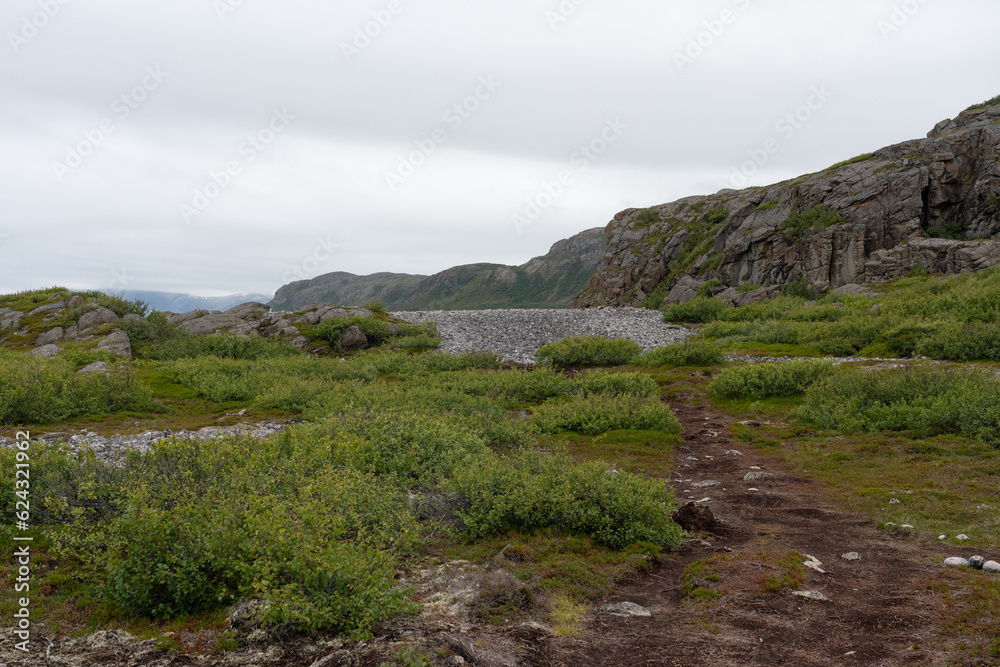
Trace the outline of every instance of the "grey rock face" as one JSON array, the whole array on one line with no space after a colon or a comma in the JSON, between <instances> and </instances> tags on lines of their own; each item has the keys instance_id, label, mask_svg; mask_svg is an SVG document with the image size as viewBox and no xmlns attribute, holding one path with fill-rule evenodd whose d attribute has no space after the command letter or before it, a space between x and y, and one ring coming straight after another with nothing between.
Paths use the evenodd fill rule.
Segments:
<instances>
[{"instance_id":1,"label":"grey rock face","mask_svg":"<svg viewBox=\"0 0 1000 667\"><path fill-rule=\"evenodd\" d=\"M79 374L86 374L99 373L110 374L111 370L109 365L105 362L97 362L86 366L78 371L76 372Z\"/></svg>"},{"instance_id":2,"label":"grey rock face","mask_svg":"<svg viewBox=\"0 0 1000 667\"><path fill-rule=\"evenodd\" d=\"M339 343L342 348L349 350L367 349L369 341L363 331L357 325L352 325L345 330L342 334Z\"/></svg>"},{"instance_id":3,"label":"grey rock face","mask_svg":"<svg viewBox=\"0 0 1000 667\"><path fill-rule=\"evenodd\" d=\"M60 350L59 346L52 344L47 344L33 350L28 354L41 357L50 358L59 354Z\"/></svg>"},{"instance_id":4,"label":"grey rock face","mask_svg":"<svg viewBox=\"0 0 1000 667\"><path fill-rule=\"evenodd\" d=\"M21 320L25 314L20 311L14 311L10 309L3 309L7 312L5 313L0 312L0 330L9 329L15 329L19 328Z\"/></svg>"},{"instance_id":5,"label":"grey rock face","mask_svg":"<svg viewBox=\"0 0 1000 667\"><path fill-rule=\"evenodd\" d=\"M128 335L121 331L116 331L99 343L98 349L105 350L111 353L124 358L132 359L132 352Z\"/></svg>"},{"instance_id":6,"label":"grey rock face","mask_svg":"<svg viewBox=\"0 0 1000 667\"><path fill-rule=\"evenodd\" d=\"M81 331L100 326L104 324L117 322L119 318L115 313L108 309L102 307L92 311L88 312L81 316L77 322L78 329Z\"/></svg>"},{"instance_id":7,"label":"grey rock face","mask_svg":"<svg viewBox=\"0 0 1000 667\"><path fill-rule=\"evenodd\" d=\"M691 197L653 208L660 218L652 223L635 208L618 214L606 229L610 247L603 264L573 305L577 307L636 305L655 292L673 303L689 300L704 282L715 279L732 288L751 283L768 288L802 280L824 289L903 278L914 266L945 274L982 270L1000 262L1000 104L966 112L946 124L952 130L877 150L868 158L765 188L723 191L707 197ZM800 231L788 224L790 216L823 206L839 216ZM930 237L946 230L960 230L961 241ZM698 240L703 256L691 258L691 240Z\"/></svg>"},{"instance_id":8,"label":"grey rock face","mask_svg":"<svg viewBox=\"0 0 1000 667\"><path fill-rule=\"evenodd\" d=\"M183 326L193 335L207 335L215 332L221 329L227 329L233 327L239 327L245 323L232 314L210 314L183 322Z\"/></svg>"},{"instance_id":9,"label":"grey rock face","mask_svg":"<svg viewBox=\"0 0 1000 667\"><path fill-rule=\"evenodd\" d=\"M56 327L41 335L35 340L35 345L42 346L58 342L63 340L65 335L64 329L60 327Z\"/></svg>"}]
</instances>

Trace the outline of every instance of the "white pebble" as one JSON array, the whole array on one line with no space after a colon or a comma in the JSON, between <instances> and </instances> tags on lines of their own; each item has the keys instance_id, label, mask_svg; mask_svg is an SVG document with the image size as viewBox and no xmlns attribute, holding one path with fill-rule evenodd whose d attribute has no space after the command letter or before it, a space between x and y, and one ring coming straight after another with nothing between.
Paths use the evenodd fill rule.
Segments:
<instances>
[{"instance_id":1,"label":"white pebble","mask_svg":"<svg viewBox=\"0 0 1000 667\"><path fill-rule=\"evenodd\" d=\"M961 541L965 541L970 540L968 536L964 534L959 534L961 535L956 536L956 539Z\"/></svg>"}]
</instances>

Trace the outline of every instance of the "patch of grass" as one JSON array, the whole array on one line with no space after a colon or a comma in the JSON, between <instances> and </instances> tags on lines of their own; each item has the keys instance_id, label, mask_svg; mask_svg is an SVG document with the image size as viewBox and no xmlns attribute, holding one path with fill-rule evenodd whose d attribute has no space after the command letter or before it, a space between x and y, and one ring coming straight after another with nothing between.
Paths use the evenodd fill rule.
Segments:
<instances>
[{"instance_id":1,"label":"patch of grass","mask_svg":"<svg viewBox=\"0 0 1000 667\"><path fill-rule=\"evenodd\" d=\"M580 397L565 401L550 401L536 410L533 421L541 432L550 434L572 432L588 435L597 435L617 430L646 430L674 434L680 433L682 429L680 423L669 408L661 403L658 397L643 397L630 395L612 397L604 396Z\"/></svg>"},{"instance_id":2,"label":"patch of grass","mask_svg":"<svg viewBox=\"0 0 1000 667\"><path fill-rule=\"evenodd\" d=\"M967 108L966 111L970 111L982 109L992 106L1000 104L1000 95L991 99L981 103L975 104Z\"/></svg>"},{"instance_id":3,"label":"patch of grass","mask_svg":"<svg viewBox=\"0 0 1000 667\"><path fill-rule=\"evenodd\" d=\"M664 317L667 322L682 323L708 323L716 320L728 306L723 299L717 297L709 298L699 296L685 303L674 304L664 309Z\"/></svg>"},{"instance_id":4,"label":"patch of grass","mask_svg":"<svg viewBox=\"0 0 1000 667\"><path fill-rule=\"evenodd\" d=\"M954 223L946 223L942 226L925 229L925 235L929 238L935 238L953 240L962 240L962 225L959 221Z\"/></svg>"},{"instance_id":5,"label":"patch of grass","mask_svg":"<svg viewBox=\"0 0 1000 667\"><path fill-rule=\"evenodd\" d=\"M713 279L706 282L699 287L696 296L703 298L710 298L712 295L712 290L726 286L721 280Z\"/></svg>"},{"instance_id":6,"label":"patch of grass","mask_svg":"<svg viewBox=\"0 0 1000 667\"><path fill-rule=\"evenodd\" d=\"M851 222L844 218L837 212L825 205L820 205L808 210L794 213L782 224L781 231L789 237L798 237L811 230L827 228L836 225Z\"/></svg>"},{"instance_id":7,"label":"patch of grass","mask_svg":"<svg viewBox=\"0 0 1000 667\"><path fill-rule=\"evenodd\" d=\"M729 211L725 208L721 206L716 206L707 211L702 218L705 223L709 225L714 226L724 222L729 218Z\"/></svg>"},{"instance_id":8,"label":"patch of grass","mask_svg":"<svg viewBox=\"0 0 1000 667\"><path fill-rule=\"evenodd\" d=\"M590 610L591 606L580 602L565 593L558 593L552 598L549 616L552 624L553 632L556 637L578 637L581 633L580 625L584 617Z\"/></svg>"},{"instance_id":9,"label":"patch of grass","mask_svg":"<svg viewBox=\"0 0 1000 667\"><path fill-rule=\"evenodd\" d=\"M767 201L761 204L757 208L757 210L760 211L772 210L778 206L779 200L776 198Z\"/></svg>"},{"instance_id":10,"label":"patch of grass","mask_svg":"<svg viewBox=\"0 0 1000 667\"><path fill-rule=\"evenodd\" d=\"M661 221L659 212L654 208L649 208L640 212L633 220L633 225L635 229L645 229Z\"/></svg>"},{"instance_id":11,"label":"patch of grass","mask_svg":"<svg viewBox=\"0 0 1000 667\"><path fill-rule=\"evenodd\" d=\"M558 450L565 449L575 462L607 462L615 469L655 478L666 478L675 468L671 454L681 441L679 436L656 431L617 430L594 436L585 436L577 434L569 434L543 437L539 444Z\"/></svg>"},{"instance_id":12,"label":"patch of grass","mask_svg":"<svg viewBox=\"0 0 1000 667\"><path fill-rule=\"evenodd\" d=\"M848 165L868 161L874 158L871 153L866 153L844 161L835 164L823 171L832 171Z\"/></svg>"},{"instance_id":13,"label":"patch of grass","mask_svg":"<svg viewBox=\"0 0 1000 667\"><path fill-rule=\"evenodd\" d=\"M762 288L762 285L755 283L746 283L739 285L736 289L737 293L744 294L758 290Z\"/></svg>"}]
</instances>

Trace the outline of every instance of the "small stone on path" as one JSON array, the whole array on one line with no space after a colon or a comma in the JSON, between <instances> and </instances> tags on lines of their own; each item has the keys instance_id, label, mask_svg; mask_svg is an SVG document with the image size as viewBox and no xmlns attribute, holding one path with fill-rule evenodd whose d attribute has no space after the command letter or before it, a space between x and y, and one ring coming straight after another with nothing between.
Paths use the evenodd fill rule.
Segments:
<instances>
[{"instance_id":1,"label":"small stone on path","mask_svg":"<svg viewBox=\"0 0 1000 667\"><path fill-rule=\"evenodd\" d=\"M600 610L611 615L622 617L651 617L652 615L648 609L632 602L625 602L614 604L608 604L601 607Z\"/></svg>"},{"instance_id":2,"label":"small stone on path","mask_svg":"<svg viewBox=\"0 0 1000 667\"><path fill-rule=\"evenodd\" d=\"M792 594L796 596L816 601L830 601L832 600L820 592L816 591L793 591Z\"/></svg>"},{"instance_id":3,"label":"small stone on path","mask_svg":"<svg viewBox=\"0 0 1000 667\"><path fill-rule=\"evenodd\" d=\"M859 561L862 559L860 554L856 552L850 552L842 555L841 558L848 561Z\"/></svg>"}]
</instances>

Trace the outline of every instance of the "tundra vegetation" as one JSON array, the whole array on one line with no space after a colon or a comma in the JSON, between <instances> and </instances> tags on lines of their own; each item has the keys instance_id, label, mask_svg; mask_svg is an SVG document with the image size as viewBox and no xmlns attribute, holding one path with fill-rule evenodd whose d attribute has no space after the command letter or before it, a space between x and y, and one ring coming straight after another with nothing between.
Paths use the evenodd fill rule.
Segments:
<instances>
[{"instance_id":1,"label":"tundra vegetation","mask_svg":"<svg viewBox=\"0 0 1000 667\"><path fill-rule=\"evenodd\" d=\"M645 353L629 340L569 339L542 347L534 370L514 369L491 353L451 356L433 352L436 330L420 326L400 333L421 343L402 347L389 338L378 348L349 355L334 349L317 356L268 340L227 336L192 337L137 304L116 305L143 317L128 323L138 358L111 364L111 374L77 375L78 368L107 354L72 343L55 359L28 357L26 337L8 337L0 354L0 423L11 429L119 432L232 423L243 409L259 420L296 419L284 432L261 441L241 436L202 441L170 439L111 463L86 450L36 443L31 450L31 503L37 570L36 617L69 633L116 626L167 642L172 627L199 627L215 640L200 650L232 650L241 639L226 630L226 612L241 601L255 600L260 623L275 633L329 631L358 640L370 638L379 624L420 610L404 576L437 561L461 558L483 568L483 583L470 612L483 623L505 626L531 618L545 619L560 638L580 636L592 604L612 591L615 583L678 549L685 534L671 519L676 500L668 483L683 427L667 403L707 403L731 418L730 437L783 460L794 473L822 480L837 502L887 530L914 524L914 541L964 533L985 550L998 548L999 515L976 509L995 502L1000 460L1000 387L991 362L1000 361L1000 274L991 271L950 279L922 275L879 287L874 296L813 296L805 284L774 300L736 309L706 296L666 310L669 320L701 323L699 338ZM761 549L694 561L677 589L693 610L726 603L727 582L749 567L768 573L754 595L766 596L803 582L802 554ZM985 659L998 652L1000 587L970 571L933 584L952 605L942 611L942 634L963 638L966 654ZM14 509L14 451L0 448L0 539L10 542ZM814 357L850 354L984 363L833 364ZM0 615L13 615L15 563L0 560ZM725 362L726 353L803 356L786 364ZM44 303L55 290L0 297L0 308ZM346 327L340 322L303 330L314 341L334 341ZM389 316L352 320L377 344ZM395 664L425 664L417 653L402 648Z\"/></svg>"}]
</instances>

